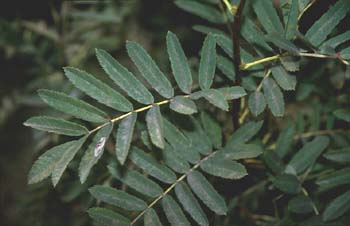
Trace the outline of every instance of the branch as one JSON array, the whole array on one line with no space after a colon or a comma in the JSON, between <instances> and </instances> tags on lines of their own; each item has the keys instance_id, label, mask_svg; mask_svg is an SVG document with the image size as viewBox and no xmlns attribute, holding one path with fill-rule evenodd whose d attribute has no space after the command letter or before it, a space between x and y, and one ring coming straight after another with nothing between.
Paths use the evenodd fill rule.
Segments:
<instances>
[{"instance_id":1,"label":"branch","mask_svg":"<svg viewBox=\"0 0 350 226\"><path fill-rule=\"evenodd\" d=\"M304 14L317 0L312 0L303 10L299 15L298 18L298 22Z\"/></svg>"},{"instance_id":2,"label":"branch","mask_svg":"<svg viewBox=\"0 0 350 226\"><path fill-rule=\"evenodd\" d=\"M268 62L280 59L282 57L291 56L295 56L287 53L282 53L284 54L279 54L272 56L264 58L254 61L247 63L241 63L240 65L240 69L242 70L246 70L251 67ZM333 59L337 59L341 61L342 63L346 65L350 65L350 63L343 59L338 56L335 56L317 53L298 53L300 54L296 56L308 57L313 58Z\"/></svg>"},{"instance_id":3,"label":"branch","mask_svg":"<svg viewBox=\"0 0 350 226\"><path fill-rule=\"evenodd\" d=\"M243 10L246 0L241 0L237 8L237 10L234 16L232 40L233 44L233 54L234 52L233 62L235 71L236 79L236 85L240 85L241 83L241 70L240 66L241 64L240 45L240 38L241 18ZM232 106L233 116L232 114L234 128L238 128L239 126L239 121L240 103L240 99L238 99L233 101Z\"/></svg>"},{"instance_id":4,"label":"branch","mask_svg":"<svg viewBox=\"0 0 350 226\"><path fill-rule=\"evenodd\" d=\"M171 99L166 99L168 100L165 100L158 102L146 106L135 110L121 115L116 117L105 123L100 125L93 129L89 131L89 134L93 133L105 126L109 124L110 123L114 123L121 120L125 118L133 113L136 113L145 111L149 109L154 105L158 105L158 106L170 103ZM181 97L187 98L190 96L188 95L186 95L184 96Z\"/></svg>"},{"instance_id":5,"label":"branch","mask_svg":"<svg viewBox=\"0 0 350 226\"><path fill-rule=\"evenodd\" d=\"M307 138L315 136L324 135L330 135L340 133L345 133L350 132L350 130L348 129L336 129L334 130L323 130L308 132L300 134L295 135L294 138L295 140L303 138Z\"/></svg>"},{"instance_id":6,"label":"branch","mask_svg":"<svg viewBox=\"0 0 350 226\"><path fill-rule=\"evenodd\" d=\"M214 152L207 156L202 159L187 172L180 177L171 185L159 196L153 201L148 205L148 207L135 217L133 220L130 224L130 226L134 225L145 213L155 205L164 197L175 188L175 186L186 178L189 174L195 170L204 162L217 153L217 151Z\"/></svg>"}]
</instances>

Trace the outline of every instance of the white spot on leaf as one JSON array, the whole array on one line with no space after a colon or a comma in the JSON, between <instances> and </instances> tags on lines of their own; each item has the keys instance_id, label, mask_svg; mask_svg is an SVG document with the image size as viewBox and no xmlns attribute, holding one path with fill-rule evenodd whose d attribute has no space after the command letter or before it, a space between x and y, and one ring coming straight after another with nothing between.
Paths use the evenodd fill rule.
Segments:
<instances>
[{"instance_id":1,"label":"white spot on leaf","mask_svg":"<svg viewBox=\"0 0 350 226\"><path fill-rule=\"evenodd\" d=\"M97 144L96 145L95 149L94 150L94 156L97 157L99 156L104 148L106 140L106 137L101 137Z\"/></svg>"}]
</instances>

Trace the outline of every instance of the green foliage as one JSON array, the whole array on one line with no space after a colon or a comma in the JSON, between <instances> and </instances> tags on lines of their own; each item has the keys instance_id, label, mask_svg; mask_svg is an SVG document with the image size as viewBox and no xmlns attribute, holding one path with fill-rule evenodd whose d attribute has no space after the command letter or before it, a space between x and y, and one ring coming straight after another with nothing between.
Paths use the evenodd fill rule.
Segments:
<instances>
[{"instance_id":1,"label":"green foliage","mask_svg":"<svg viewBox=\"0 0 350 226\"><path fill-rule=\"evenodd\" d=\"M283 95L279 87L276 83L272 78L265 78L263 82L263 86L264 94L267 104L271 111L274 116L279 117L283 116L284 112L285 104Z\"/></svg>"},{"instance_id":2,"label":"green foliage","mask_svg":"<svg viewBox=\"0 0 350 226\"><path fill-rule=\"evenodd\" d=\"M50 149L37 159L29 173L29 184L37 183L50 176L55 187L79 150L84 148L78 168L73 163L71 168L78 171L81 183L89 187L90 195L98 202L89 204L88 214L100 225L137 225L143 217L144 225L165 225L166 219L169 225L222 225L237 224L236 216L256 225L310 225L314 215L319 215L316 220L324 222L348 220L349 206L349 132L343 124L349 122L347 83L349 78L342 74L330 78L331 83L340 83L341 87L330 84L326 87L320 81L325 74L317 69L309 75L306 70L314 58L329 58L328 68L336 74L343 73L344 65L349 65L347 56L350 37L348 30L339 34L337 26L349 11L349 0L340 0L316 20L304 36L299 30L300 18L316 1L284 0L277 4L269 0L255 0L247 1L240 19L234 7L227 7L230 1L194 0L189 1L177 0L174 5L214 24L227 23L228 31L222 30L224 26L210 27L202 25L193 26L195 30L205 34L204 41L196 40L199 53L185 54L187 50L175 33L169 31L165 37L166 51L161 52L161 59L167 54L169 60L160 61L154 52L134 41L126 41L127 54L139 72L134 74L105 50L96 49L97 61L107 76L98 78L91 74L72 67L64 67L65 75L73 86L91 98L83 101L83 97L50 90L40 90L39 95L49 106L68 115L66 119L49 116L37 116L29 119L23 124L47 132L82 138L61 144ZM240 46L236 49L237 40L232 40L231 22L240 20ZM265 193L275 198L271 203L266 204ZM232 121L239 121L239 127L232 128ZM267 215L259 215L266 205ZM237 52L242 60L237 66ZM234 6L244 1L231 1ZM235 210L248 210L245 215ZM235 186L243 188L237 194ZM331 192L331 196L324 197L325 192ZM68 121L72 115L77 121ZM251 208L259 214L250 213ZM280 205L275 204L280 200L284 202ZM78 119L86 121L79 124ZM95 204L101 207L90 207Z\"/></svg>"},{"instance_id":3,"label":"green foliage","mask_svg":"<svg viewBox=\"0 0 350 226\"><path fill-rule=\"evenodd\" d=\"M36 117L33 117L24 122L24 125L27 126L40 130L70 136L80 136L85 134L89 132L88 131L87 128L76 123L74 123L58 118L46 116L40 116Z\"/></svg>"},{"instance_id":4,"label":"green foliage","mask_svg":"<svg viewBox=\"0 0 350 226\"><path fill-rule=\"evenodd\" d=\"M126 46L130 57L139 71L151 86L161 95L166 98L170 98L174 95L174 91L169 81L153 60L143 47L137 43L133 42L127 42Z\"/></svg>"},{"instance_id":5,"label":"green foliage","mask_svg":"<svg viewBox=\"0 0 350 226\"><path fill-rule=\"evenodd\" d=\"M67 95L63 93L54 91L46 90L39 90L39 95L47 104L56 109L63 112L74 116L81 119L88 121L99 123L107 121L105 113L97 108L83 101L74 98Z\"/></svg>"},{"instance_id":6,"label":"green foliage","mask_svg":"<svg viewBox=\"0 0 350 226\"><path fill-rule=\"evenodd\" d=\"M115 83L122 89L132 98L142 104L148 104L153 103L154 100L152 95L140 81L136 79L134 75L130 72L108 53L106 51L97 49L96 52L97 59L98 59L100 64L104 70Z\"/></svg>"},{"instance_id":7,"label":"green foliage","mask_svg":"<svg viewBox=\"0 0 350 226\"><path fill-rule=\"evenodd\" d=\"M128 116L121 121L116 134L116 155L120 163L123 165L126 160L130 147L132 139L136 120L137 120L137 113L132 113L132 114Z\"/></svg>"},{"instance_id":8,"label":"green foliage","mask_svg":"<svg viewBox=\"0 0 350 226\"><path fill-rule=\"evenodd\" d=\"M191 91L192 81L192 77L190 68L187 59L179 41L175 34L171 32L168 32L166 40L167 40L167 49L173 73L176 81L179 86L180 89L185 93L189 94Z\"/></svg>"},{"instance_id":9,"label":"green foliage","mask_svg":"<svg viewBox=\"0 0 350 226\"><path fill-rule=\"evenodd\" d=\"M199 83L201 90L205 90L210 88L212 84L215 72L216 64L216 44L215 39L213 35L209 34L205 40L201 51L201 59L199 67Z\"/></svg>"},{"instance_id":10,"label":"green foliage","mask_svg":"<svg viewBox=\"0 0 350 226\"><path fill-rule=\"evenodd\" d=\"M176 195L179 201L182 205L183 207L196 222L200 225L204 226L209 224L208 220L206 216L199 203L191 191L189 187L186 183L182 182L177 185L176 184L175 191Z\"/></svg>"},{"instance_id":11,"label":"green foliage","mask_svg":"<svg viewBox=\"0 0 350 226\"><path fill-rule=\"evenodd\" d=\"M324 41L325 41L327 37L337 25L346 15L348 12L350 8L349 4L349 0L340 0L324 14L322 16L319 20L314 23L312 27L308 30L305 36L313 45L318 46Z\"/></svg>"}]
</instances>

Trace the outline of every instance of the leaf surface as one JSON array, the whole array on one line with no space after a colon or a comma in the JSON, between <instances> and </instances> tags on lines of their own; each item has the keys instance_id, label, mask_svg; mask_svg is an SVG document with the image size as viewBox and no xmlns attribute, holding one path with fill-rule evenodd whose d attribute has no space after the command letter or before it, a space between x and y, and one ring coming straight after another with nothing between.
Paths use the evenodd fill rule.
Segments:
<instances>
[{"instance_id":1,"label":"leaf surface","mask_svg":"<svg viewBox=\"0 0 350 226\"><path fill-rule=\"evenodd\" d=\"M342 149L338 149L327 152L328 153L323 154L323 157L327 159L328 160L338 163L345 164L350 163L350 148L340 148Z\"/></svg>"},{"instance_id":2,"label":"leaf surface","mask_svg":"<svg viewBox=\"0 0 350 226\"><path fill-rule=\"evenodd\" d=\"M119 214L112 211L108 209L97 207L93 208L91 208L87 210L88 213L90 217L100 224L106 226L127 226L130 224L130 220Z\"/></svg>"},{"instance_id":3,"label":"leaf surface","mask_svg":"<svg viewBox=\"0 0 350 226\"><path fill-rule=\"evenodd\" d=\"M226 100L229 100L238 99L247 95L247 94L243 87L239 86L233 86L231 87L227 87L219 88L218 91L220 91L223 95Z\"/></svg>"},{"instance_id":4,"label":"leaf surface","mask_svg":"<svg viewBox=\"0 0 350 226\"><path fill-rule=\"evenodd\" d=\"M228 209L227 208L225 201L222 197L207 180L202 174L196 171L192 171L187 177L187 181L193 192L195 193L198 198L202 200L204 204L217 214L220 215L224 215L226 214Z\"/></svg>"},{"instance_id":5,"label":"leaf surface","mask_svg":"<svg viewBox=\"0 0 350 226\"><path fill-rule=\"evenodd\" d=\"M175 96L170 102L170 108L175 111L179 113L188 115L192 114L197 113L197 108L195 103L191 100L182 96Z\"/></svg>"},{"instance_id":6,"label":"leaf surface","mask_svg":"<svg viewBox=\"0 0 350 226\"><path fill-rule=\"evenodd\" d=\"M186 183L182 182L180 182L180 183L176 185L175 190L176 195L183 207L189 214L199 225L204 226L208 226L209 224L206 214L205 214L197 200Z\"/></svg>"},{"instance_id":7,"label":"leaf surface","mask_svg":"<svg viewBox=\"0 0 350 226\"><path fill-rule=\"evenodd\" d=\"M222 153L216 153L215 155L207 159L206 161L202 162L200 166L203 171L209 174L220 177L228 179L233 179L235 180L240 179L247 175L247 172L245 167L241 164L235 161L232 161L226 158L222 155L219 155Z\"/></svg>"},{"instance_id":8,"label":"leaf surface","mask_svg":"<svg viewBox=\"0 0 350 226\"><path fill-rule=\"evenodd\" d=\"M296 128L295 124L291 121L290 120L287 124L280 133L280 134L277 140L276 145L275 151L278 155L281 159L282 158L287 154L293 143L295 132L296 134Z\"/></svg>"},{"instance_id":9,"label":"leaf surface","mask_svg":"<svg viewBox=\"0 0 350 226\"><path fill-rule=\"evenodd\" d=\"M246 144L238 143L238 144L231 146L227 146L221 151L220 151L225 157L225 158L237 160L242 159L250 158L254 158L258 156L263 153L263 150L261 146L256 144Z\"/></svg>"},{"instance_id":10,"label":"leaf surface","mask_svg":"<svg viewBox=\"0 0 350 226\"><path fill-rule=\"evenodd\" d=\"M278 84L283 90L287 90L287 91L291 90L295 90L295 88L297 83L296 78L295 76L291 75L280 65L276 65L271 68L271 71L274 78Z\"/></svg>"},{"instance_id":11,"label":"leaf surface","mask_svg":"<svg viewBox=\"0 0 350 226\"><path fill-rule=\"evenodd\" d=\"M104 152L105 146L105 144L108 138L109 137L113 127L113 123L109 123L109 124L100 129L96 134L93 139L92 142L87 149L84 154L80 162L79 169L79 175L81 183L85 182L92 168L98 161L100 159Z\"/></svg>"},{"instance_id":12,"label":"leaf surface","mask_svg":"<svg viewBox=\"0 0 350 226\"><path fill-rule=\"evenodd\" d=\"M283 33L283 27L279 17L273 5L273 2L269 0L255 0L251 3L252 5L254 10L261 24L267 33Z\"/></svg>"},{"instance_id":13,"label":"leaf surface","mask_svg":"<svg viewBox=\"0 0 350 226\"><path fill-rule=\"evenodd\" d=\"M192 77L190 68L187 59L179 41L176 35L173 33L169 31L166 38L167 44L167 49L169 57L171 64L172 71L174 75L176 81L179 86L180 89L185 93L189 94L191 91L192 81Z\"/></svg>"},{"instance_id":14,"label":"leaf surface","mask_svg":"<svg viewBox=\"0 0 350 226\"><path fill-rule=\"evenodd\" d=\"M204 130L208 136L211 141L211 142L215 148L221 148L222 146L222 132L221 127L218 122L213 119L209 114L203 111L200 116L202 127L203 125Z\"/></svg>"},{"instance_id":15,"label":"leaf surface","mask_svg":"<svg viewBox=\"0 0 350 226\"><path fill-rule=\"evenodd\" d=\"M234 67L231 61L225 57L220 55L218 55L217 60L217 68L229 79L233 81L235 80L235 74Z\"/></svg>"},{"instance_id":16,"label":"leaf surface","mask_svg":"<svg viewBox=\"0 0 350 226\"><path fill-rule=\"evenodd\" d=\"M283 95L280 89L274 80L270 78L265 78L263 81L263 88L266 101L272 113L275 117L282 117L284 114L284 104L285 106Z\"/></svg>"},{"instance_id":17,"label":"leaf surface","mask_svg":"<svg viewBox=\"0 0 350 226\"><path fill-rule=\"evenodd\" d=\"M174 148L167 144L166 144L164 149L162 153L163 155L164 162L173 170L178 173L183 174L184 174L190 170L190 165L182 154L174 150Z\"/></svg>"},{"instance_id":18,"label":"leaf surface","mask_svg":"<svg viewBox=\"0 0 350 226\"><path fill-rule=\"evenodd\" d=\"M298 195L294 197L288 202L288 210L294 213L304 214L309 213L313 211L313 207L312 202L309 197L308 197L304 195Z\"/></svg>"},{"instance_id":19,"label":"leaf surface","mask_svg":"<svg viewBox=\"0 0 350 226\"><path fill-rule=\"evenodd\" d=\"M174 91L170 82L169 81L151 57L142 46L135 42L128 41L126 45L128 54L132 60L139 71L149 84L162 96L166 98L170 98L174 95Z\"/></svg>"},{"instance_id":20,"label":"leaf surface","mask_svg":"<svg viewBox=\"0 0 350 226\"><path fill-rule=\"evenodd\" d=\"M132 113L132 114L123 119L120 123L117 131L116 138L116 155L119 162L123 165L125 162L129 151L135 125L135 124L137 117L137 113Z\"/></svg>"},{"instance_id":21,"label":"leaf surface","mask_svg":"<svg viewBox=\"0 0 350 226\"><path fill-rule=\"evenodd\" d=\"M338 170L324 176L320 178L316 181L316 183L320 188L321 191L325 191L341 186L341 185L350 184L350 168L344 168L339 170Z\"/></svg>"},{"instance_id":22,"label":"leaf surface","mask_svg":"<svg viewBox=\"0 0 350 226\"><path fill-rule=\"evenodd\" d=\"M161 204L165 213L166 216L171 226L190 226L190 224L187 219L180 207L177 203L171 196L167 195L161 200Z\"/></svg>"},{"instance_id":23,"label":"leaf surface","mask_svg":"<svg viewBox=\"0 0 350 226\"><path fill-rule=\"evenodd\" d=\"M257 116L263 112L266 107L266 101L264 96L262 92L258 91L254 91L256 92L250 94L249 96L248 103L249 108L253 115Z\"/></svg>"},{"instance_id":24,"label":"leaf surface","mask_svg":"<svg viewBox=\"0 0 350 226\"><path fill-rule=\"evenodd\" d=\"M290 41L283 37L279 34L275 33L270 33L265 36L266 40L272 43L277 47L286 51L293 55L299 55L300 51L299 48Z\"/></svg>"},{"instance_id":25,"label":"leaf surface","mask_svg":"<svg viewBox=\"0 0 350 226\"><path fill-rule=\"evenodd\" d=\"M338 109L333 112L333 113L336 117L337 118L344 121L349 122L350 122L350 110L348 109Z\"/></svg>"},{"instance_id":26,"label":"leaf surface","mask_svg":"<svg viewBox=\"0 0 350 226\"><path fill-rule=\"evenodd\" d=\"M132 147L132 151L130 155L130 158L133 163L145 171L145 172L161 181L168 184L174 183L176 180L176 175L167 167L163 165L158 163L151 155L145 153L145 152L138 148L134 147Z\"/></svg>"},{"instance_id":27,"label":"leaf surface","mask_svg":"<svg viewBox=\"0 0 350 226\"><path fill-rule=\"evenodd\" d=\"M292 0L291 6L289 11L288 18L286 25L286 29L285 34L286 39L291 40L293 39L296 33L298 24L299 8L299 1L297 0Z\"/></svg>"},{"instance_id":28,"label":"leaf surface","mask_svg":"<svg viewBox=\"0 0 350 226\"><path fill-rule=\"evenodd\" d=\"M70 141L54 147L50 149L40 156L34 163L28 174L28 184L33 184L39 182L48 177L55 171L53 178L54 185L56 185L64 170L70 161L71 159L67 157L67 153L68 154L74 157L75 153L79 150L86 138L85 136L79 140ZM67 160L63 163L62 160Z\"/></svg>"},{"instance_id":29,"label":"leaf surface","mask_svg":"<svg viewBox=\"0 0 350 226\"><path fill-rule=\"evenodd\" d=\"M96 53L98 60L100 64L104 70L115 83L122 89L132 98L138 102L142 104L151 104L154 100L152 95L147 89L128 69L123 66L115 59L108 53L104 50L96 49Z\"/></svg>"},{"instance_id":30,"label":"leaf surface","mask_svg":"<svg viewBox=\"0 0 350 226\"><path fill-rule=\"evenodd\" d=\"M330 142L329 138L325 136L319 136L315 138L310 142L306 143L293 157L289 163L289 165L293 167L296 171L297 173L301 173L302 172L309 167L314 164L316 160L329 144Z\"/></svg>"},{"instance_id":31,"label":"leaf surface","mask_svg":"<svg viewBox=\"0 0 350 226\"><path fill-rule=\"evenodd\" d=\"M61 149L63 150L58 161L56 162L55 167L52 172L51 178L54 186L55 187L59 181L62 175L66 169L68 165L72 160L76 154L81 148L87 138L87 136L85 136L80 139L75 141L71 141L70 145L67 144L70 142L66 143L67 147Z\"/></svg>"},{"instance_id":32,"label":"leaf surface","mask_svg":"<svg viewBox=\"0 0 350 226\"><path fill-rule=\"evenodd\" d=\"M139 192L150 197L156 197L160 196L163 192L160 186L153 181L146 177L142 174L136 171L129 169L128 168L125 172L121 172L117 167L116 164L110 164L109 166L108 164L108 169L112 176L116 178L122 182L122 183Z\"/></svg>"},{"instance_id":33,"label":"leaf surface","mask_svg":"<svg viewBox=\"0 0 350 226\"><path fill-rule=\"evenodd\" d=\"M196 100L203 97L204 98L210 103L215 106L225 111L228 111L229 107L224 95L219 91L215 89L208 89L206 90L198 91L194 93L191 94L190 98Z\"/></svg>"},{"instance_id":34,"label":"leaf surface","mask_svg":"<svg viewBox=\"0 0 350 226\"><path fill-rule=\"evenodd\" d=\"M327 206L322 216L322 219L325 221L331 221L338 218L348 211L350 210L350 191L347 191L336 198Z\"/></svg>"},{"instance_id":35,"label":"leaf surface","mask_svg":"<svg viewBox=\"0 0 350 226\"><path fill-rule=\"evenodd\" d=\"M210 34L208 34L204 41L203 46L201 52L201 56L199 68L199 85L202 90L205 90L210 88L213 82L214 77L215 73L216 63L216 43L214 35Z\"/></svg>"},{"instance_id":36,"label":"leaf surface","mask_svg":"<svg viewBox=\"0 0 350 226\"><path fill-rule=\"evenodd\" d=\"M191 0L176 0L175 3L178 7L188 12L196 15L200 17L213 23L217 23L219 24L224 23L224 18L222 14L216 9L215 8L208 5Z\"/></svg>"},{"instance_id":37,"label":"leaf surface","mask_svg":"<svg viewBox=\"0 0 350 226\"><path fill-rule=\"evenodd\" d=\"M142 200L123 191L118 190L114 188L100 185L96 185L89 189L90 194L97 199L102 201L103 202L128 210L133 211L141 211L147 208L147 204Z\"/></svg>"},{"instance_id":38,"label":"leaf surface","mask_svg":"<svg viewBox=\"0 0 350 226\"><path fill-rule=\"evenodd\" d=\"M299 181L297 177L293 175L289 174L281 174L277 176L276 177L273 181L274 186L283 192L290 194L296 194L300 192L301 190L301 186Z\"/></svg>"},{"instance_id":39,"label":"leaf surface","mask_svg":"<svg viewBox=\"0 0 350 226\"><path fill-rule=\"evenodd\" d=\"M160 109L158 105L153 105L151 109L147 111L146 117L146 121L147 127L152 143L156 146L162 149L164 148L164 130L163 119L161 115Z\"/></svg>"},{"instance_id":40,"label":"leaf surface","mask_svg":"<svg viewBox=\"0 0 350 226\"><path fill-rule=\"evenodd\" d=\"M65 67L64 70L66 76L72 83L76 87L91 97L95 99L99 102L119 111L126 112L132 111L133 107L131 103L123 96L119 93L106 84L101 81L97 79L92 75L84 71L71 67Z\"/></svg>"},{"instance_id":41,"label":"leaf surface","mask_svg":"<svg viewBox=\"0 0 350 226\"><path fill-rule=\"evenodd\" d=\"M145 214L144 219L144 226L162 226L162 225L157 214L154 209L150 208L152 209L148 209Z\"/></svg>"},{"instance_id":42,"label":"leaf surface","mask_svg":"<svg viewBox=\"0 0 350 226\"><path fill-rule=\"evenodd\" d=\"M71 136L80 136L88 133L88 130L83 126L79 125L79 124L67 121L66 120L48 116L34 116L36 117L32 117L25 122L24 123L25 126L28 126L36 129L50 132L60 134Z\"/></svg>"},{"instance_id":43,"label":"leaf surface","mask_svg":"<svg viewBox=\"0 0 350 226\"><path fill-rule=\"evenodd\" d=\"M42 89L38 91L40 97L50 106L58 110L73 116L77 118L92 122L101 123L107 121L107 117L104 112L89 104L83 101L74 98L63 93L49 90Z\"/></svg>"},{"instance_id":44,"label":"leaf surface","mask_svg":"<svg viewBox=\"0 0 350 226\"><path fill-rule=\"evenodd\" d=\"M305 36L313 45L318 46L322 43L338 24L346 15L349 10L350 6L350 4L349 0L338 0L335 5L331 7L328 11L321 16L321 18L316 21L307 32Z\"/></svg>"},{"instance_id":45,"label":"leaf surface","mask_svg":"<svg viewBox=\"0 0 350 226\"><path fill-rule=\"evenodd\" d=\"M251 139L258 133L261 128L263 124L263 121L260 121L256 122L252 121L244 124L239 128L228 138L227 143L225 147L233 147L237 144L240 143L245 143L249 141Z\"/></svg>"}]
</instances>

